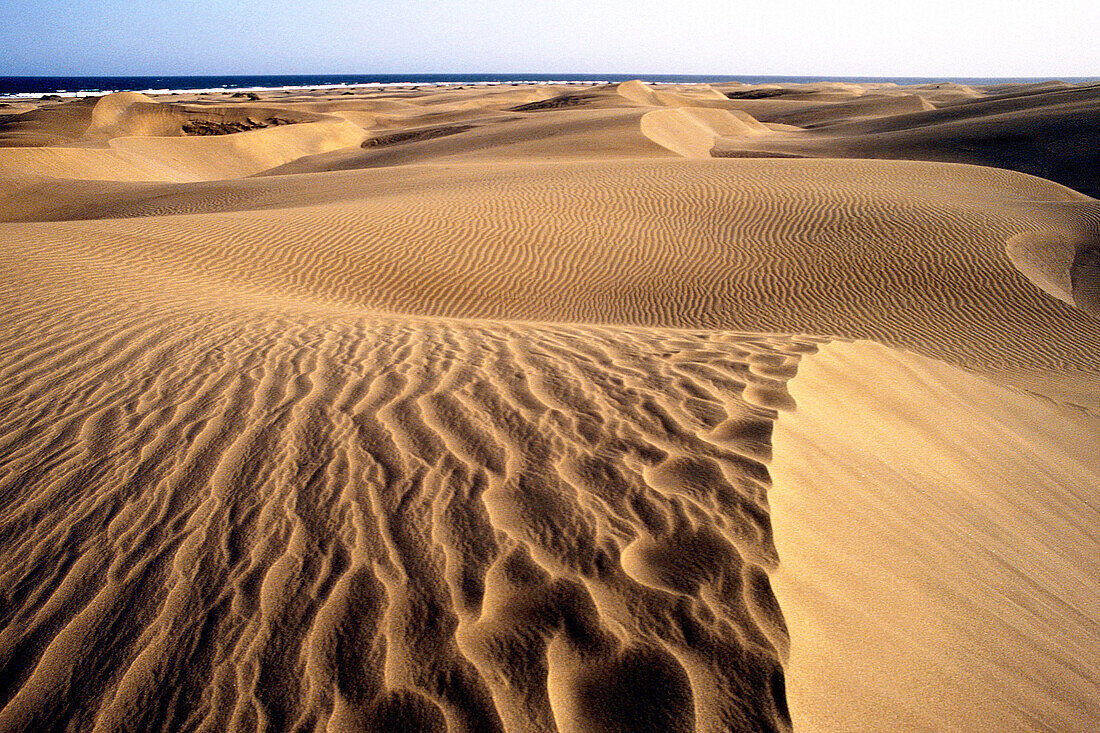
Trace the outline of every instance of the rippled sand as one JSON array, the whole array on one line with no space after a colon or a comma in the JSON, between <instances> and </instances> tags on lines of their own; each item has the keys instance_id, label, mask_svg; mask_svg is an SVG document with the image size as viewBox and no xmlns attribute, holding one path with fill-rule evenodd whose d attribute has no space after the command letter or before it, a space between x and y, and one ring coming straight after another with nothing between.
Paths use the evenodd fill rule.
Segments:
<instances>
[{"instance_id":1,"label":"rippled sand","mask_svg":"<svg viewBox=\"0 0 1100 733\"><path fill-rule=\"evenodd\" d=\"M0 730L644 731L1087 730L1100 725L1100 515L1100 318L1100 216L1092 148L1079 143L1100 116L1096 87L1053 84L982 88L953 85L653 86L629 84L398 89L185 98L124 95L38 106L0 119L0 701Z\"/></svg>"}]
</instances>

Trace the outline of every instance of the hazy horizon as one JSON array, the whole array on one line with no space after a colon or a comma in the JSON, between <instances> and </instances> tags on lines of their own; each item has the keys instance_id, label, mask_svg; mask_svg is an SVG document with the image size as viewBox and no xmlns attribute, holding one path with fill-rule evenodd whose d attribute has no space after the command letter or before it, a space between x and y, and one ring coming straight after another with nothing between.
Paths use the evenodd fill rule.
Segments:
<instances>
[{"instance_id":1,"label":"hazy horizon","mask_svg":"<svg viewBox=\"0 0 1100 733\"><path fill-rule=\"evenodd\" d=\"M350 77L372 77L416 80L432 77L460 79L472 84L479 80L492 81L491 77L500 77L500 83L521 81L524 76L529 76L532 83L555 81L594 81L598 77L605 77L611 80L639 79L645 81L671 79L722 80L752 79L797 80L845 80L856 81L871 80L968 81L1004 80L1009 81L1100 81L1100 76L1092 75L965 76L956 74L930 75L830 75L803 73L779 74L763 74L728 72L709 74L684 74L673 72L608 72L536 71L471 71L385 72L359 71L348 70L337 72L296 72L292 73L278 72L259 74L233 72L184 74L179 73L101 74L92 73L76 74L10 74L0 76L4 79L203 79L241 78L274 79L297 77L323 78Z\"/></svg>"},{"instance_id":2,"label":"hazy horizon","mask_svg":"<svg viewBox=\"0 0 1100 733\"><path fill-rule=\"evenodd\" d=\"M1063 0L1038 7L1018 0L1000 3L994 13L947 0L900 6L857 0L840 5L798 0L782 5L732 6L708 2L607 2L596 8L574 0L564 0L549 8L533 8L513 0L410 2L399 7L338 1L309 6L274 6L254 0L193 5L174 0L154 5L122 8L102 0L47 0L33 4L4 3L0 40L9 51L4 76L188 76L209 75L550 73L874 77L1036 78L1089 77L1098 74L1091 32L1100 20L1100 6L1078 0Z\"/></svg>"}]
</instances>

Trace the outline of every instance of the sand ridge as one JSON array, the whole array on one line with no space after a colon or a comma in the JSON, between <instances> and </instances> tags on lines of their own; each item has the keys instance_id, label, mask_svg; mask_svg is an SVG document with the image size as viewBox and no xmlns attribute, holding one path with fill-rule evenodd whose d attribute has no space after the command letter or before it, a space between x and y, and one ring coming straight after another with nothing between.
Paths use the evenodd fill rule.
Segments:
<instances>
[{"instance_id":1,"label":"sand ridge","mask_svg":"<svg viewBox=\"0 0 1100 733\"><path fill-rule=\"evenodd\" d=\"M648 85L383 88L185 97L109 96L96 101L46 102L0 121L0 548L0 730L694 731L1084 729L1097 720L1094 493L1100 471L1089 451L1100 431L1100 321L1096 317L1100 212L1085 165L1054 181L1032 175L1053 160L1073 160L1066 109L1087 116L1094 90L1082 85ZM1057 155L1005 140L1002 131L1031 123ZM987 152L968 159L950 141L962 124ZM917 161L883 152L899 136L922 141Z\"/></svg>"}]
</instances>

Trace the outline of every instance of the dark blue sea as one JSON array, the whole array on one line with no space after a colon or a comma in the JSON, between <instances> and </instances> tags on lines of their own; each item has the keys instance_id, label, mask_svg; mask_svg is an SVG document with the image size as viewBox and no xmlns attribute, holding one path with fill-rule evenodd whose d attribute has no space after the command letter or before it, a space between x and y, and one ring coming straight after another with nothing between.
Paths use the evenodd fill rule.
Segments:
<instances>
[{"instance_id":1,"label":"dark blue sea","mask_svg":"<svg viewBox=\"0 0 1100 733\"><path fill-rule=\"evenodd\" d=\"M727 75L597 74L512 74L345 74L323 75L282 75L168 76L0 77L0 96L18 96L35 97L48 94L72 95L95 94L123 91L140 91L153 93L326 87L393 84L501 84L533 82L615 82L639 79L652 82L679 83L738 81L748 83L843 81L854 82L893 82L899 84L917 84L952 81L969 84L988 84L1044 81L1044 78L854 77ZM1061 79L1070 82L1099 81L1100 77L1072 77Z\"/></svg>"}]
</instances>

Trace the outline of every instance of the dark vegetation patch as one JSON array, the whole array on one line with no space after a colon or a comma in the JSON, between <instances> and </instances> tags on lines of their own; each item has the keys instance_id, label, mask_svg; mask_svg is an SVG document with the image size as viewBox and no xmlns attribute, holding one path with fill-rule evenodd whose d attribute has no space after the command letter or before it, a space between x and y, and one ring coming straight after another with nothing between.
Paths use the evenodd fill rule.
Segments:
<instances>
[{"instance_id":1,"label":"dark vegetation patch","mask_svg":"<svg viewBox=\"0 0 1100 733\"><path fill-rule=\"evenodd\" d=\"M746 100L769 99L788 95L796 92L794 90L782 89L755 89L751 90L726 92L726 97L733 100Z\"/></svg>"},{"instance_id":2,"label":"dark vegetation patch","mask_svg":"<svg viewBox=\"0 0 1100 733\"><path fill-rule=\"evenodd\" d=\"M278 117L273 117L263 120L256 120L250 117L243 120L226 122L198 119L189 120L182 125L182 131L183 135L198 136L223 135L295 123L295 121Z\"/></svg>"},{"instance_id":3,"label":"dark vegetation patch","mask_svg":"<svg viewBox=\"0 0 1100 733\"><path fill-rule=\"evenodd\" d=\"M454 135L472 129L473 125L449 125L409 130L380 135L368 139L363 142L361 148L373 148L426 140Z\"/></svg>"},{"instance_id":4,"label":"dark vegetation patch","mask_svg":"<svg viewBox=\"0 0 1100 733\"><path fill-rule=\"evenodd\" d=\"M523 104L510 108L509 111L526 112L559 109L586 105L594 101L595 95L567 94L547 99Z\"/></svg>"}]
</instances>

